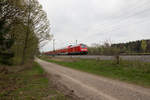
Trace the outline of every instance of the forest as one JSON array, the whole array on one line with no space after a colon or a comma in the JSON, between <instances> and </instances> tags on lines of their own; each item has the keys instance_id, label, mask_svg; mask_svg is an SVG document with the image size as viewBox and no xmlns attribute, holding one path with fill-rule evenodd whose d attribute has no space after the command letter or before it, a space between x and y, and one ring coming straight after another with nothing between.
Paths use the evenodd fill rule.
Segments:
<instances>
[{"instance_id":1,"label":"forest","mask_svg":"<svg viewBox=\"0 0 150 100\"><path fill-rule=\"evenodd\" d=\"M88 47L89 54L96 55L109 55L124 54L132 54L130 55L134 54L138 54L136 55L141 54L149 54L150 52L150 40L136 40L138 41L133 41L125 43L120 43L112 44L108 42L106 42L102 45L98 44L93 44L92 46Z\"/></svg>"},{"instance_id":2,"label":"forest","mask_svg":"<svg viewBox=\"0 0 150 100\"><path fill-rule=\"evenodd\" d=\"M15 65L20 64L24 64L30 60L33 60L36 54L39 53L39 48L43 46L47 41L50 41L52 36L50 34L50 23L47 17L47 15L42 9L42 7L37 0L0 0L0 64L5 64L10 65L14 64Z\"/></svg>"}]
</instances>

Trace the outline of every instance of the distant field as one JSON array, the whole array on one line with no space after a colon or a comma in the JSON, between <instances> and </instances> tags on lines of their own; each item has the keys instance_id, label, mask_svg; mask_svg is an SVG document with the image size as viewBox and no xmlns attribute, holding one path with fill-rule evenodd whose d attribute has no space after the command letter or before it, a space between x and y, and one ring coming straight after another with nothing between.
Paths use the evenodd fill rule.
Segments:
<instances>
[{"instance_id":1,"label":"distant field","mask_svg":"<svg viewBox=\"0 0 150 100\"><path fill-rule=\"evenodd\" d=\"M0 100L44 100L66 100L64 96L60 93L59 94L48 80L45 75L45 73L43 69L38 64L34 62L32 66L32 63L30 63L28 67L22 66L15 67L11 66L12 67L6 67L6 69L4 70L1 69L0 71ZM0 67L1 68L1 65Z\"/></svg>"},{"instance_id":2,"label":"distant field","mask_svg":"<svg viewBox=\"0 0 150 100\"><path fill-rule=\"evenodd\" d=\"M64 58L55 58L45 57L41 57L41 59L54 63L56 63L60 65L66 66L67 67L72 68L83 71L98 75L107 77L119 80L124 81L131 83L137 84L146 87L150 87L150 63L146 63L134 61L121 61L120 64L116 64L116 61L112 60L106 60L108 61L102 60L86 59Z\"/></svg>"}]
</instances>

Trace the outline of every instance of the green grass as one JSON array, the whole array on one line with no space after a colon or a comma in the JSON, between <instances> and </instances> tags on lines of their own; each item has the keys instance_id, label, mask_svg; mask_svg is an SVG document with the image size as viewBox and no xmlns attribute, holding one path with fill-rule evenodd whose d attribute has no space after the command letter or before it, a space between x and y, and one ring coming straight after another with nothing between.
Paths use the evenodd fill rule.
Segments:
<instances>
[{"instance_id":1,"label":"green grass","mask_svg":"<svg viewBox=\"0 0 150 100\"><path fill-rule=\"evenodd\" d=\"M66 98L60 93L55 90L52 85L46 77L44 70L40 67L40 65L34 62L32 67L27 68L22 71L20 71L16 73L12 73L4 74L0 73L0 100L43 100L41 99L48 100L66 100ZM49 98L47 97L50 96Z\"/></svg>"},{"instance_id":2,"label":"green grass","mask_svg":"<svg viewBox=\"0 0 150 100\"><path fill-rule=\"evenodd\" d=\"M89 59L81 59L77 60L70 62L72 61L58 61L50 59L46 57L42 57L41 59L51 62L71 68L72 68L86 72L98 75L115 79L132 83L146 87L150 87L150 63L146 63L135 61L121 61L120 64L116 64L115 61L111 61L99 60L100 61Z\"/></svg>"}]
</instances>

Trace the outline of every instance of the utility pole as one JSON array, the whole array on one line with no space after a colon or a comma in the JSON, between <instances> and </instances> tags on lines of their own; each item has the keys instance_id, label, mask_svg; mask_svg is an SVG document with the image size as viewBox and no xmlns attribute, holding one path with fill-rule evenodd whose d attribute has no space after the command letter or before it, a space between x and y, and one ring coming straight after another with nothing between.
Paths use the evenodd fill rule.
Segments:
<instances>
[{"instance_id":1,"label":"utility pole","mask_svg":"<svg viewBox=\"0 0 150 100\"><path fill-rule=\"evenodd\" d=\"M53 39L53 51L55 51L55 39Z\"/></svg>"},{"instance_id":2,"label":"utility pole","mask_svg":"<svg viewBox=\"0 0 150 100\"><path fill-rule=\"evenodd\" d=\"M76 41L76 46L77 44L77 39Z\"/></svg>"},{"instance_id":3,"label":"utility pole","mask_svg":"<svg viewBox=\"0 0 150 100\"><path fill-rule=\"evenodd\" d=\"M51 55L54 57L55 57L55 39L53 39L53 50L54 54Z\"/></svg>"}]
</instances>

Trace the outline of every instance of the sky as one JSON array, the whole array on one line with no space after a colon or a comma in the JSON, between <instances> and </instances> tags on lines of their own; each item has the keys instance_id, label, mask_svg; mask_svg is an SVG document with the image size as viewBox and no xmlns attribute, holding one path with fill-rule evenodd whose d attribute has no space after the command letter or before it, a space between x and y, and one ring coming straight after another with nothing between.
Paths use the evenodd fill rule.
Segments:
<instances>
[{"instance_id":1,"label":"sky","mask_svg":"<svg viewBox=\"0 0 150 100\"><path fill-rule=\"evenodd\" d=\"M149 39L150 37L150 0L39 0L40 4L44 7L43 8L46 12L51 25L51 33L49 33L54 35L55 43L55 48L57 49L65 47L69 45L74 45L77 41L78 45L79 43L83 43L89 46L95 43L103 44L105 41L109 41L112 43L121 43L138 40L145 39ZM53 45L52 41L50 41L40 50L45 51L53 50Z\"/></svg>"}]
</instances>

